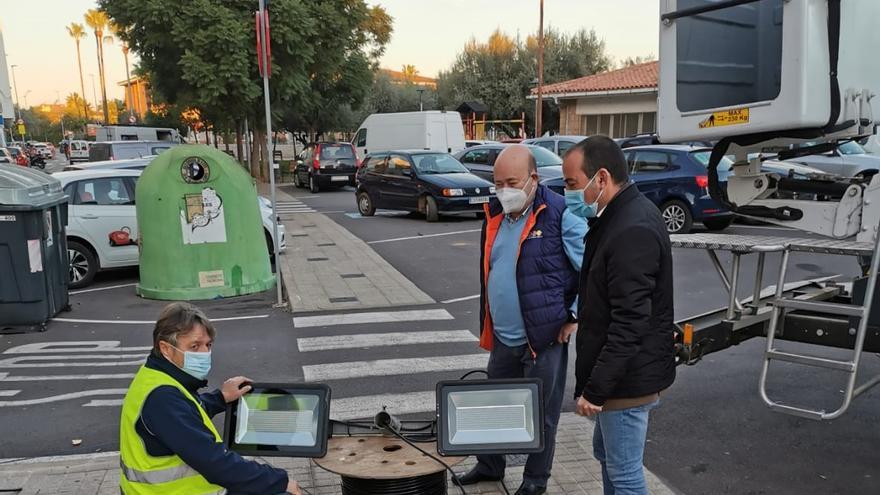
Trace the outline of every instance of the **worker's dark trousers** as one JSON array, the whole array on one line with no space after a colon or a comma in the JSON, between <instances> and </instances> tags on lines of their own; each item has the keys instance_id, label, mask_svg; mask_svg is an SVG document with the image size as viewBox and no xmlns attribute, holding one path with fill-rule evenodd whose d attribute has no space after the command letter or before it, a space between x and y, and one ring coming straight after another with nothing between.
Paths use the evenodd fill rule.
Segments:
<instances>
[{"instance_id":1,"label":"worker's dark trousers","mask_svg":"<svg viewBox=\"0 0 880 495\"><path fill-rule=\"evenodd\" d=\"M544 425L544 452L529 454L523 475L523 480L541 487L546 487L551 471L555 449L556 434L565 388L568 357L568 344L554 344L538 353L534 360L528 345L509 347L503 344L496 338L490 355L487 370L490 379L513 378L539 378L543 381ZM506 465L505 457L501 455L479 455L477 468L480 473L495 477L503 477Z\"/></svg>"}]
</instances>

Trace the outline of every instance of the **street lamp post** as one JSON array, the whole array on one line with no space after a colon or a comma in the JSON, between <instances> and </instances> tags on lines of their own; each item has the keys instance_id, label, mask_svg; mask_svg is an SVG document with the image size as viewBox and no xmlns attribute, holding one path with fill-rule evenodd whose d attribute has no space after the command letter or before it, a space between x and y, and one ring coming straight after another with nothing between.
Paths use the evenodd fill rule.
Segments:
<instances>
[{"instance_id":1,"label":"street lamp post","mask_svg":"<svg viewBox=\"0 0 880 495\"><path fill-rule=\"evenodd\" d=\"M25 106L28 106L27 99L28 95L33 91L31 90L27 90L23 97Z\"/></svg>"},{"instance_id":2,"label":"street lamp post","mask_svg":"<svg viewBox=\"0 0 880 495\"><path fill-rule=\"evenodd\" d=\"M97 97L95 82L95 75L93 74L89 74L90 78L91 77L93 89L93 97L96 104L96 111L99 104Z\"/></svg>"},{"instance_id":3,"label":"street lamp post","mask_svg":"<svg viewBox=\"0 0 880 495\"><path fill-rule=\"evenodd\" d=\"M425 90L423 87L416 88L419 95L419 111L423 111L423 104L422 97Z\"/></svg>"},{"instance_id":4,"label":"street lamp post","mask_svg":"<svg viewBox=\"0 0 880 495\"><path fill-rule=\"evenodd\" d=\"M537 65L538 75L537 100L535 132L535 138L540 137L542 133L543 88L543 82L544 42L543 26L544 8L544 0L540 0L539 26L538 39L538 56Z\"/></svg>"},{"instance_id":5,"label":"street lamp post","mask_svg":"<svg viewBox=\"0 0 880 495\"><path fill-rule=\"evenodd\" d=\"M15 98L15 104L18 109L18 114L17 119L21 120L21 109L20 102L18 94L18 86L16 80L16 74L15 70L18 66L13 64L11 67L12 69L13 83Z\"/></svg>"}]
</instances>

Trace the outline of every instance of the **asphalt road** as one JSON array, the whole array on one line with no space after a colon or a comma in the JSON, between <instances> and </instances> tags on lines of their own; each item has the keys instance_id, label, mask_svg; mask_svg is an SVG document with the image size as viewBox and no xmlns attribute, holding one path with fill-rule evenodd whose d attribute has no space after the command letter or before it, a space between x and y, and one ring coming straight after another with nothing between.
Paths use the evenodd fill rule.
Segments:
<instances>
[{"instance_id":1,"label":"asphalt road","mask_svg":"<svg viewBox=\"0 0 880 495\"><path fill-rule=\"evenodd\" d=\"M758 339L707 357L694 367L679 367L677 382L663 395L663 403L653 416L645 460L647 467L685 494L845 494L880 493L880 466L877 462L880 431L876 426L876 413L880 408L880 392L874 391L857 400L848 414L834 422L818 423L773 413L762 404L756 391L764 339ZM364 325L292 327L289 314L271 309L272 293L237 300L202 303L211 318L250 316L249 320L220 322L212 385L241 372L257 380L287 381L320 376L332 382L334 397L351 407L364 392L413 395L432 389L437 379L457 377L458 371L444 370L407 376L355 376L346 370L362 360L442 356L453 366L455 358L476 353L474 341L368 351L359 348L302 350L306 342L320 342L322 336L368 336L377 331L402 332L409 330L478 330L478 268L480 222L472 217L445 217L433 225L416 215L381 214L371 218L359 218L351 189L311 194L286 187L308 206L326 214L363 240L439 303L432 308L448 312L448 320ZM116 449L117 403L130 378L94 378L94 374L132 374L137 364L104 365L139 360L150 342L149 323L55 322L42 334L0 335L0 391L20 390L13 396L0 396L0 429L4 434L1 457L51 455ZM164 303L139 299L133 293L136 269L100 274L94 287L121 287L73 295L74 312L59 316L87 320L152 321ZM706 255L701 251L675 250L676 316L682 318L723 306L726 294ZM803 402L828 406L841 395L842 377L810 369L781 367L772 391ZM855 274L857 267L850 258L801 255L793 258L788 280ZM7 362L22 356L9 350L29 343L84 342L70 353L46 352L49 360ZM39 400L89 390L116 390L105 394L24 405L9 405L21 400ZM864 355L864 376L880 373L880 358ZM781 234L778 229L735 226L731 232ZM744 260L742 287L751 287L751 259ZM46 379L57 375L92 375L90 379ZM36 381L9 381L16 376L34 376ZM79 448L70 445L73 438L85 440ZM722 254L722 262L729 267L730 258ZM566 400L565 410L572 410L572 400ZM767 267L774 267L776 259L771 257Z\"/></svg>"}]
</instances>

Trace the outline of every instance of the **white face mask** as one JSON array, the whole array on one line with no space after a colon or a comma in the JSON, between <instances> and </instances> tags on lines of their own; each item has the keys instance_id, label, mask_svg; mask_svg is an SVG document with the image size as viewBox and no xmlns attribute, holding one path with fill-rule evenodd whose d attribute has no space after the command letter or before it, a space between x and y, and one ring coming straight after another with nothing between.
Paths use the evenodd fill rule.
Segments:
<instances>
[{"instance_id":1,"label":"white face mask","mask_svg":"<svg viewBox=\"0 0 880 495\"><path fill-rule=\"evenodd\" d=\"M524 210L528 199L528 194L525 193L524 189L531 183L532 177L530 176L522 189L509 187L505 187L497 190L496 195L502 206L504 214L518 213Z\"/></svg>"}]
</instances>

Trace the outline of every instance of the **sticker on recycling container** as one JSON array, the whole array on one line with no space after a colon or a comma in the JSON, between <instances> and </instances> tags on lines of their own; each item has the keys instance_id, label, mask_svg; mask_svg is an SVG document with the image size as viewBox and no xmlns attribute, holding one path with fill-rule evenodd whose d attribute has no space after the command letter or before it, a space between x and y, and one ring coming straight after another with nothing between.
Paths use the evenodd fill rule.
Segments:
<instances>
[{"instance_id":1,"label":"sticker on recycling container","mask_svg":"<svg viewBox=\"0 0 880 495\"><path fill-rule=\"evenodd\" d=\"M43 271L42 256L41 241L37 238L36 240L27 240L28 249L30 272L35 273Z\"/></svg>"},{"instance_id":2,"label":"sticker on recycling container","mask_svg":"<svg viewBox=\"0 0 880 495\"><path fill-rule=\"evenodd\" d=\"M15 222L16 220L16 216L14 215L0 215L0 222Z\"/></svg>"}]
</instances>

